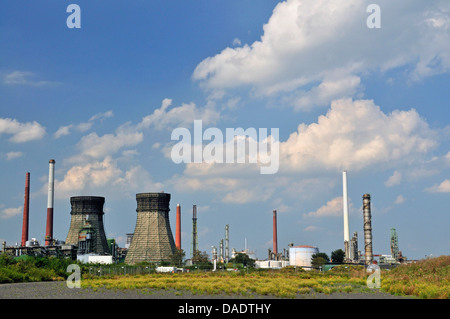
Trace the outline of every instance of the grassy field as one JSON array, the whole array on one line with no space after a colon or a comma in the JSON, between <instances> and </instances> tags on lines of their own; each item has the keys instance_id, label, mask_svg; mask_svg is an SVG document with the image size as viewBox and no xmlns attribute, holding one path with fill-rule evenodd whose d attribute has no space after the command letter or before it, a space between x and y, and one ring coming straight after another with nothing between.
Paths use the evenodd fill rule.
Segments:
<instances>
[{"instance_id":1,"label":"grassy field","mask_svg":"<svg viewBox=\"0 0 450 319\"><path fill-rule=\"evenodd\" d=\"M237 272L219 271L215 272L165 273L150 273L143 275L120 274L114 273L102 276L92 275L99 272L88 270L96 266L81 265L83 276L81 282L82 286L97 289L103 287L110 289L165 289L174 291L181 296L185 293L212 295L231 295L247 297L258 296L264 296L286 298L296 298L306 294L317 293L327 294L340 293L370 293L376 290L400 296L409 296L426 299L450 299L450 256L440 256L419 261L415 263L401 265L389 271L381 270L381 287L377 289L371 289L367 287L367 279L369 275L363 266L337 266L324 273L317 271L304 271L288 267L278 270L254 270ZM0 283L6 283L65 280L69 274L65 270L72 261L64 259L50 258L35 258L31 257L16 259L2 255L0 259ZM121 269L120 265L114 267ZM107 274L105 269L102 274Z\"/></svg>"},{"instance_id":2,"label":"grassy field","mask_svg":"<svg viewBox=\"0 0 450 319\"><path fill-rule=\"evenodd\" d=\"M365 284L364 280L356 278L345 278L339 275L325 276L314 274L298 274L275 271L273 272L253 272L248 274L244 273L226 272L155 274L131 276L118 276L111 278L94 278L81 281L82 287L90 287L96 289L103 287L110 289L176 289L180 295L184 293L216 295L222 294L248 296L256 295L286 298L293 298L300 294L306 294L313 291L328 294L334 292L351 292L355 289L359 290Z\"/></svg>"},{"instance_id":3,"label":"grassy field","mask_svg":"<svg viewBox=\"0 0 450 319\"><path fill-rule=\"evenodd\" d=\"M364 292L370 293L374 290L367 287L367 279L369 275L362 266L338 266L325 273L313 271L300 271L289 268L276 271L230 272L200 272L165 274L155 274L128 276L118 276L87 278L82 279L82 287L89 287L95 290L101 287L111 289L174 289L181 295L185 292L196 294L202 294L215 295L222 294L248 296L264 296L286 298L296 298L303 294L318 293L331 294L337 292L343 293ZM407 295L419 298L450 299L450 283L449 279L450 261L450 256L442 256L421 261L414 264L400 266L392 270L381 272L381 290L395 295L405 296Z\"/></svg>"},{"instance_id":4,"label":"grassy field","mask_svg":"<svg viewBox=\"0 0 450 319\"><path fill-rule=\"evenodd\" d=\"M388 272L382 273L381 289L392 294L407 295L415 296L420 298L445 299L450 299L450 256L442 256L423 260L413 264L402 265Z\"/></svg>"}]
</instances>

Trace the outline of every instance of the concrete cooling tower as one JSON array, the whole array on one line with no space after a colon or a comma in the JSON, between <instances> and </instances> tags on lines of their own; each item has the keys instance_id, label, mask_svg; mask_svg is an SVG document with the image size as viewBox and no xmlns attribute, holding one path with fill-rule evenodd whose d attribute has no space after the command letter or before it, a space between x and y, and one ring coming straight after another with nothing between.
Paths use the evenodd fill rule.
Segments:
<instances>
[{"instance_id":1,"label":"concrete cooling tower","mask_svg":"<svg viewBox=\"0 0 450 319\"><path fill-rule=\"evenodd\" d=\"M65 243L69 245L78 245L78 254L86 254L90 253L102 255L110 254L104 229L103 216L103 208L105 200L105 197L87 196L79 196L75 197L71 197L70 200L72 209L71 212L71 222L69 231Z\"/></svg>"},{"instance_id":2,"label":"concrete cooling tower","mask_svg":"<svg viewBox=\"0 0 450 319\"><path fill-rule=\"evenodd\" d=\"M128 264L133 264L145 261L151 262L170 261L172 255L176 252L176 248L173 236L170 228L169 213L170 194L166 193L142 193L136 194L137 206L137 219L133 237L124 262Z\"/></svg>"}]
</instances>

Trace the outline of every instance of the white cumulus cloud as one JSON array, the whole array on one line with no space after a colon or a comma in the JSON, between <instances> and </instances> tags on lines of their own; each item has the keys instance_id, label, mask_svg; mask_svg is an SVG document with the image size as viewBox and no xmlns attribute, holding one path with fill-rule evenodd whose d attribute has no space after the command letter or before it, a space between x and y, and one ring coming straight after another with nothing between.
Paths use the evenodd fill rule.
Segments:
<instances>
[{"instance_id":1,"label":"white cumulus cloud","mask_svg":"<svg viewBox=\"0 0 450 319\"><path fill-rule=\"evenodd\" d=\"M450 193L450 179L446 179L438 185L435 185L426 189L427 192L438 193Z\"/></svg>"},{"instance_id":2,"label":"white cumulus cloud","mask_svg":"<svg viewBox=\"0 0 450 319\"><path fill-rule=\"evenodd\" d=\"M411 154L425 154L437 146L436 135L414 109L407 111L396 110L389 114L385 114L372 100L359 100L344 99L333 101L327 114L319 117L317 123L308 124L300 124L297 131L292 133L287 140L280 145L280 170L299 171L305 171L312 168L329 169L350 169L356 171L372 165L400 160Z\"/></svg>"},{"instance_id":3,"label":"white cumulus cloud","mask_svg":"<svg viewBox=\"0 0 450 319\"><path fill-rule=\"evenodd\" d=\"M359 88L359 76L374 71L384 71L403 66L408 66L410 70L409 79L417 80L423 77L450 71L450 59L449 22L448 13L450 6L449 1L425 1L421 0L399 1L380 0L376 2L381 8L382 27L378 29L367 28L366 21L369 14L366 10L369 3L358 0L287 0L278 4L274 9L271 17L263 27L264 33L260 39L251 44L232 48L228 47L216 55L205 58L194 70L192 77L208 90L219 90L238 88L246 86L258 95L273 95L280 92L295 92L290 98L292 106L299 109L313 105L327 104L333 99L346 97L357 92Z\"/></svg>"},{"instance_id":4,"label":"white cumulus cloud","mask_svg":"<svg viewBox=\"0 0 450 319\"><path fill-rule=\"evenodd\" d=\"M23 123L19 122L15 119L5 118L0 118L0 136L3 134L7 134L12 135L10 141L17 143L21 143L41 139L45 136L46 132L45 128L40 124L36 121Z\"/></svg>"}]
</instances>

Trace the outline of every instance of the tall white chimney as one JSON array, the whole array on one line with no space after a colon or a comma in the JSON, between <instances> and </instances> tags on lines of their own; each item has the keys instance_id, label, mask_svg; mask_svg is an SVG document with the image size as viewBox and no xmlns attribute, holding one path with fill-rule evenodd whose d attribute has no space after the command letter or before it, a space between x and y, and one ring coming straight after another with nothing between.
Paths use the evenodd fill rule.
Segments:
<instances>
[{"instance_id":1,"label":"tall white chimney","mask_svg":"<svg viewBox=\"0 0 450 319\"><path fill-rule=\"evenodd\" d=\"M348 260L349 256L349 233L348 212L348 204L347 183L347 172L344 170L342 174L343 182L343 208L344 228L344 238L345 252L345 256Z\"/></svg>"},{"instance_id":2,"label":"tall white chimney","mask_svg":"<svg viewBox=\"0 0 450 319\"><path fill-rule=\"evenodd\" d=\"M54 193L54 172L55 160L51 159L49 162L49 174L48 193L47 216L46 232L45 241L45 245L51 245L53 241L53 215Z\"/></svg>"}]
</instances>

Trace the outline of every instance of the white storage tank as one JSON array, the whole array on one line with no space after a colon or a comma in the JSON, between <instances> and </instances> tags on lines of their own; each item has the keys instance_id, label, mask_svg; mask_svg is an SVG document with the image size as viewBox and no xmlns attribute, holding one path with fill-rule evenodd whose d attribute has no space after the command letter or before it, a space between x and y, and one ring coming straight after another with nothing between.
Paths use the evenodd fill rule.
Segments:
<instances>
[{"instance_id":1,"label":"white storage tank","mask_svg":"<svg viewBox=\"0 0 450 319\"><path fill-rule=\"evenodd\" d=\"M298 266L303 267L306 269L310 269L311 267L311 259L313 255L319 253L319 249L317 247L305 245L299 245L301 246L297 246L291 247L289 249L289 264L292 266Z\"/></svg>"}]
</instances>

